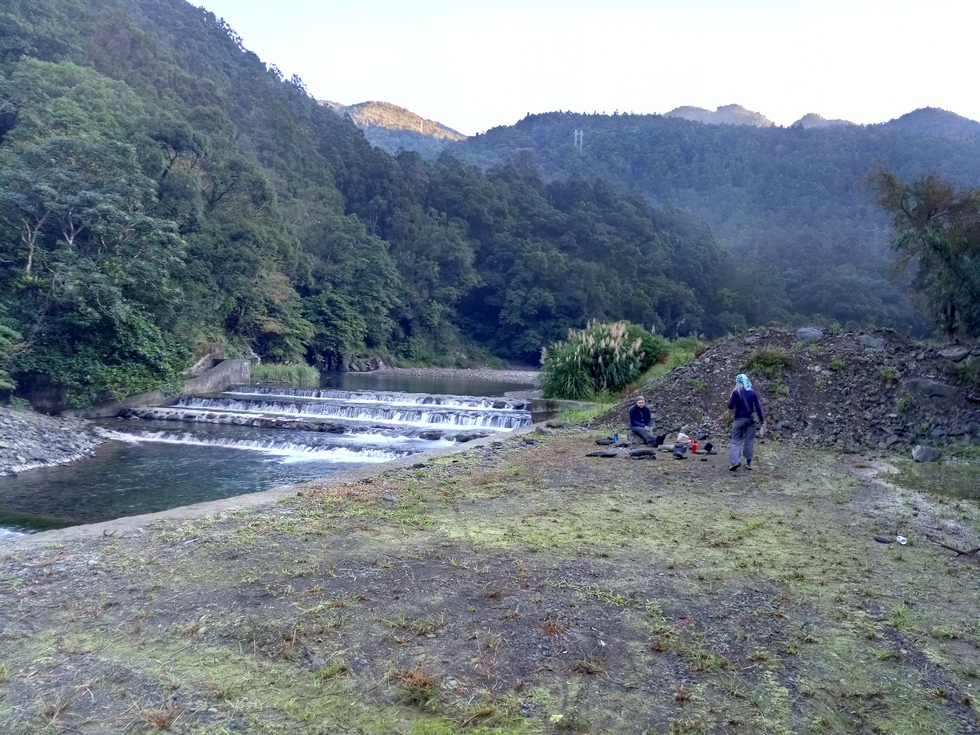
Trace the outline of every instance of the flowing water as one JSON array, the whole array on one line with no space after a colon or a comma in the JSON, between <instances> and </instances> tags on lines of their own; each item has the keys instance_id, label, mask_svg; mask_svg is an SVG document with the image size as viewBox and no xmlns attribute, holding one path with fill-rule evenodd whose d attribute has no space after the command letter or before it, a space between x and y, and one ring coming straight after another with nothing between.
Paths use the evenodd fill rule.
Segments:
<instances>
[{"instance_id":1,"label":"flowing water","mask_svg":"<svg viewBox=\"0 0 980 735\"><path fill-rule=\"evenodd\" d=\"M234 386L218 396L183 396L174 406L132 410L129 417L98 422L115 438L98 449L96 456L62 466L36 469L18 476L0 477L0 538L21 533L106 520L225 498L319 478L367 465L448 446L471 437L512 430L531 423L528 400L503 398L503 393L528 387L504 383L469 382L378 375L330 375L328 384L316 390L263 386Z\"/></svg>"}]
</instances>

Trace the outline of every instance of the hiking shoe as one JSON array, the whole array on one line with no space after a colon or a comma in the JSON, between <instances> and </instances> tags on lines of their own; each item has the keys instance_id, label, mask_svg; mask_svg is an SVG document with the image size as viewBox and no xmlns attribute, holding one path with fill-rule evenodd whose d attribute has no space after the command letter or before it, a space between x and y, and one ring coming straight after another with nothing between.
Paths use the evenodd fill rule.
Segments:
<instances>
[{"instance_id":1,"label":"hiking shoe","mask_svg":"<svg viewBox=\"0 0 980 735\"><path fill-rule=\"evenodd\" d=\"M752 463L746 463L745 468L747 470L752 470L753 468L751 464Z\"/></svg>"},{"instance_id":2,"label":"hiking shoe","mask_svg":"<svg viewBox=\"0 0 980 735\"><path fill-rule=\"evenodd\" d=\"M742 462L738 462L730 465L729 470L733 472L738 470Z\"/></svg>"}]
</instances>

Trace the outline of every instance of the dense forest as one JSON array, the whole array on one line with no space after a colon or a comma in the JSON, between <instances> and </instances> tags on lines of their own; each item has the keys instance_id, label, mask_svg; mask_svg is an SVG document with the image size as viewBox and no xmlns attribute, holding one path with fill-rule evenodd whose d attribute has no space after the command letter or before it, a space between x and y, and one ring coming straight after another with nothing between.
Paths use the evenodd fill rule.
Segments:
<instances>
[{"instance_id":1,"label":"dense forest","mask_svg":"<svg viewBox=\"0 0 980 735\"><path fill-rule=\"evenodd\" d=\"M684 182L690 171L645 172L629 186L621 186L612 162L559 170L528 149L480 163L445 154L429 162L411 151L393 155L370 145L351 121L316 103L297 76L290 79L246 49L226 22L181 0L7 0L0 12L0 381L7 392L53 388L72 406L155 388L177 388L181 372L204 345L222 344L227 354L337 368L355 356L376 355L405 364L464 364L492 358L535 363L542 347L593 320L628 320L668 336L695 334L712 337L770 321L829 320L907 324L912 321L898 289L859 257L860 241L842 221L840 241L814 243L807 264L790 266L770 256L780 243L760 236L755 260L717 240L693 203L702 195ZM820 191L788 205L823 215ZM657 179L676 194L660 197L648 185ZM514 129L525 136L536 121L530 118ZM806 242L781 243L786 250L806 249ZM601 136L589 131L590 151Z\"/></svg>"},{"instance_id":2,"label":"dense forest","mask_svg":"<svg viewBox=\"0 0 980 735\"><path fill-rule=\"evenodd\" d=\"M531 161L547 180L576 176L608 182L618 190L639 193L658 205L676 207L707 223L716 237L762 282L785 315L819 315L842 323L886 325L922 333L933 317L905 299L906 281L893 278L889 222L877 202L869 178L879 166L895 172L900 179L909 180L935 173L961 186L980 186L980 124L936 108L914 112L879 126L838 125L813 129L707 124L661 115L586 115L560 112L530 115L513 126L499 127L446 148L451 154L486 168L519 159ZM745 314L754 323L779 316L772 312ZM581 131L582 146L574 146L575 131Z\"/></svg>"}]
</instances>

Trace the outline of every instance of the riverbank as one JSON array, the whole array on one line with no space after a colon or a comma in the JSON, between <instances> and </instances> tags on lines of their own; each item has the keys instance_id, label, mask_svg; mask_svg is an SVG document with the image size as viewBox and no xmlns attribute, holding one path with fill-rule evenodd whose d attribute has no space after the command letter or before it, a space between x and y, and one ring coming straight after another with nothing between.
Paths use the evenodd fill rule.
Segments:
<instances>
[{"instance_id":1,"label":"riverbank","mask_svg":"<svg viewBox=\"0 0 980 735\"><path fill-rule=\"evenodd\" d=\"M0 406L0 475L18 474L40 467L64 464L93 454L98 446L108 440L105 432L87 420L63 417L54 417L28 410L20 410Z\"/></svg>"}]
</instances>

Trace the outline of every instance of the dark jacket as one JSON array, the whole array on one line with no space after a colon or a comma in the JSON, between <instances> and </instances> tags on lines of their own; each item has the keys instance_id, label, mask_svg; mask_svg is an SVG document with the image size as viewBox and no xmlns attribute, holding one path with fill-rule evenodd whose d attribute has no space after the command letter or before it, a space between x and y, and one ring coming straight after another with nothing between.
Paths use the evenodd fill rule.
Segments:
<instances>
[{"instance_id":1,"label":"dark jacket","mask_svg":"<svg viewBox=\"0 0 980 735\"><path fill-rule=\"evenodd\" d=\"M756 392L752 390L737 389L733 391L728 404L728 408L735 411L734 419L747 418L751 418L753 412L757 413L759 423L764 422L763 412Z\"/></svg>"},{"instance_id":2,"label":"dark jacket","mask_svg":"<svg viewBox=\"0 0 980 735\"><path fill-rule=\"evenodd\" d=\"M641 407L635 405L629 409L629 414L631 426L637 426L650 427L652 424L652 418L650 410L647 406Z\"/></svg>"}]
</instances>

